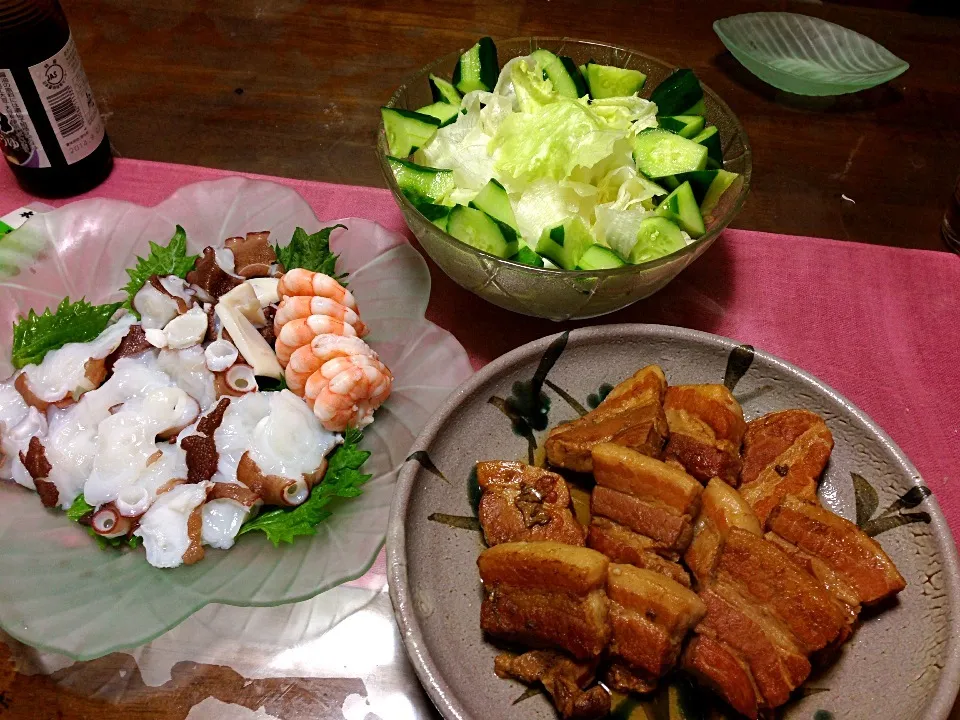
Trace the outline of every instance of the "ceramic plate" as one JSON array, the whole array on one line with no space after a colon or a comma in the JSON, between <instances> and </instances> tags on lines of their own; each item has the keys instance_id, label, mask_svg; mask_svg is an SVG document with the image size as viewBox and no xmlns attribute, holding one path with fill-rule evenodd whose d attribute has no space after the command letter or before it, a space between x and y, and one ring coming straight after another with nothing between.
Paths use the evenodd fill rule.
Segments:
<instances>
[{"instance_id":1,"label":"ceramic plate","mask_svg":"<svg viewBox=\"0 0 960 720\"><path fill-rule=\"evenodd\" d=\"M461 720L555 720L556 716L544 695L525 697L526 687L493 674L494 646L484 641L479 626L481 590L475 562L483 547L474 512L479 492L471 472L476 460L526 458L535 455L547 429L598 403L604 390L648 363L661 364L671 384L724 382L734 391L748 419L776 410L803 406L824 416L837 443L819 493L828 508L871 529L910 584L894 606L865 620L836 663L814 677L786 711L785 718L888 718L894 706L898 720L946 719L960 684L956 598L960 597L956 551L945 521L914 467L884 432L848 401L810 375L774 357L720 337L684 329L647 325L617 325L583 329L530 343L490 363L450 397L417 440L413 459L401 470L388 533L388 572L392 599L410 657L429 695L445 717ZM618 717L649 717L621 712Z\"/></svg>"},{"instance_id":2,"label":"ceramic plate","mask_svg":"<svg viewBox=\"0 0 960 720\"><path fill-rule=\"evenodd\" d=\"M81 527L69 522L62 513L45 510L36 495L12 483L0 482L0 626L21 642L83 660L149 641L208 603L269 606L306 599L366 572L384 541L390 503L398 471L419 432L447 395L472 372L467 356L455 337L424 319L431 281L424 259L399 235L363 219L319 222L306 202L292 189L273 183L236 177L185 186L153 209L113 200L82 200L38 217L0 242L0 372L7 376L12 321L20 314L57 303L65 296L99 302L117 298L115 290L126 283L124 270L149 251L148 240L166 244L178 223L186 229L191 253L246 231L271 230L271 240L285 245L298 225L310 232L340 222L346 226L331 233L332 250L341 254L337 269L349 273L349 283L371 332L368 339L396 376L392 396L365 433L363 445L373 453L364 470L373 474L362 495L345 503L314 535L276 549L259 532L243 536L231 551L208 550L203 562L169 571L150 567L141 552L100 551Z\"/></svg>"}]
</instances>

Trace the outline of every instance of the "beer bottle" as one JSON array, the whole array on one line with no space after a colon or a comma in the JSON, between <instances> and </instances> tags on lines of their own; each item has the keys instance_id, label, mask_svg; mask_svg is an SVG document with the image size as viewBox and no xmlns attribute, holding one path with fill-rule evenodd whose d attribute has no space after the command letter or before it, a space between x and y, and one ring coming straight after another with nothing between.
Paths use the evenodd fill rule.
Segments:
<instances>
[{"instance_id":1,"label":"beer bottle","mask_svg":"<svg viewBox=\"0 0 960 720\"><path fill-rule=\"evenodd\" d=\"M110 172L112 160L108 138L59 0L0 0L0 149L21 186L31 194L48 197L67 196L81 193L102 182Z\"/></svg>"}]
</instances>

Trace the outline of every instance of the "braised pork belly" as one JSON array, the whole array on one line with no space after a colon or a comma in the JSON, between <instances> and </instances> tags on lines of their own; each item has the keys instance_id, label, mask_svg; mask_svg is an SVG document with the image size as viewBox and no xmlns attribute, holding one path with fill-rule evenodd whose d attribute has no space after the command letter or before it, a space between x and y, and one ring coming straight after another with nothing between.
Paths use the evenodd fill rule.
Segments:
<instances>
[{"instance_id":1,"label":"braised pork belly","mask_svg":"<svg viewBox=\"0 0 960 720\"><path fill-rule=\"evenodd\" d=\"M491 637L532 648L553 648L563 650L580 660L597 658L608 643L610 633L605 588L609 561L602 553L585 548L546 541L504 543L486 550L478 557L478 566L485 593L481 606L481 628Z\"/></svg>"},{"instance_id":2,"label":"braised pork belly","mask_svg":"<svg viewBox=\"0 0 960 720\"><path fill-rule=\"evenodd\" d=\"M511 462L478 463L478 479L483 492L479 514L488 548L478 559L484 590L480 625L491 639L536 650L496 657L496 674L543 686L563 718L599 718L609 711L610 698L603 686L593 685L598 675L606 687L623 692L650 693L667 673L678 666L748 719L764 717L787 702L816 666L825 663L854 633L862 607L887 600L905 588L905 581L878 543L854 524L820 506L816 492L834 444L829 428L818 415L804 410L777 411L746 424L739 403L723 385L667 386L660 367L648 366L614 388L597 409L578 420L553 428L545 444L550 465L593 475L588 529L583 529L572 513L569 486L554 472Z\"/></svg>"},{"instance_id":3,"label":"braised pork belly","mask_svg":"<svg viewBox=\"0 0 960 720\"><path fill-rule=\"evenodd\" d=\"M741 483L740 490L744 498L753 508L761 524L765 523L768 515L788 495L816 502L819 479L829 459L833 446L832 434L822 419L814 413L803 410L788 410L768 414L750 422L743 437L743 466L740 476Z\"/></svg>"},{"instance_id":4,"label":"braised pork belly","mask_svg":"<svg viewBox=\"0 0 960 720\"><path fill-rule=\"evenodd\" d=\"M660 678L674 666L687 632L703 617L705 610L703 603L694 592L660 573L620 564L613 564L609 567L606 591L609 599L609 615L612 632L608 650L611 661L606 674L607 683L612 688L623 691L649 692L655 688Z\"/></svg>"},{"instance_id":5,"label":"braised pork belly","mask_svg":"<svg viewBox=\"0 0 960 720\"><path fill-rule=\"evenodd\" d=\"M713 477L718 477L734 487L738 485L741 465L740 448L745 429L742 408L727 388L720 384L669 386L664 397L664 409L669 429L669 437L664 450L664 459L675 461L684 467L689 474L705 484Z\"/></svg>"},{"instance_id":6,"label":"braised pork belly","mask_svg":"<svg viewBox=\"0 0 960 720\"><path fill-rule=\"evenodd\" d=\"M565 720L595 720L606 717L610 711L611 702L609 693L600 686L587 687L595 680L596 662L577 662L559 652L548 650L534 650L522 654L502 653L495 658L495 672L499 678L515 679L528 685L541 684L548 694L561 717Z\"/></svg>"},{"instance_id":7,"label":"braised pork belly","mask_svg":"<svg viewBox=\"0 0 960 720\"><path fill-rule=\"evenodd\" d=\"M555 473L519 462L479 462L477 466L477 479L482 492L478 515L487 545L492 546L505 542L548 540L574 545L583 545L586 532L572 514L569 488L564 479Z\"/></svg>"},{"instance_id":8,"label":"braised pork belly","mask_svg":"<svg viewBox=\"0 0 960 720\"><path fill-rule=\"evenodd\" d=\"M551 465L579 472L591 472L593 468L591 450L600 443L613 443L631 448L645 455L658 457L667 435L668 427L662 404L667 382L659 366L647 366L614 388L597 408L576 420L559 425L551 430L545 443L546 455Z\"/></svg>"},{"instance_id":9,"label":"braised pork belly","mask_svg":"<svg viewBox=\"0 0 960 720\"><path fill-rule=\"evenodd\" d=\"M767 522L768 529L806 555L822 563L835 575L830 579L837 588L836 594L848 596L851 589L859 603L866 605L878 603L902 591L907 583L879 544L853 523L814 503L788 496L771 514Z\"/></svg>"}]
</instances>

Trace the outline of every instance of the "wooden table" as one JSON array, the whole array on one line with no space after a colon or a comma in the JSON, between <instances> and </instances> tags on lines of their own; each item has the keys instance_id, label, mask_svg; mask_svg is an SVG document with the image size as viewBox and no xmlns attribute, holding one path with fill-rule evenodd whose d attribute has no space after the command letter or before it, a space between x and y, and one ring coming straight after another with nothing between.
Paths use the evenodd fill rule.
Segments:
<instances>
[{"instance_id":1,"label":"wooden table","mask_svg":"<svg viewBox=\"0 0 960 720\"><path fill-rule=\"evenodd\" d=\"M589 38L634 48L680 66L689 66L729 104L745 126L755 153L751 195L735 227L927 249L946 249L937 230L960 166L960 20L789 1L657 2L489 0L483 4L410 0L402 3L234 0L92 0L63 0L78 45L117 152L126 156L353 184L383 185L372 144L379 118L377 110L410 72L484 34L499 38L533 35ZM823 99L788 96L752 76L731 57L711 28L715 18L759 10L789 10L821 16L869 36L909 62L912 68L888 85L850 96Z\"/></svg>"},{"instance_id":2,"label":"wooden table","mask_svg":"<svg viewBox=\"0 0 960 720\"><path fill-rule=\"evenodd\" d=\"M548 3L494 0L479 4L424 2L309 3L304 0L91 0L64 0L74 34L117 153L127 156L343 183L383 185L373 146L379 108L405 76L442 54L473 43L478 36L560 35L596 39L636 48L680 66L689 66L729 103L747 129L755 153L752 193L736 227L936 250L945 249L937 229L960 165L960 20L794 2L631 2L554 0ZM268 641L235 644L230 629L256 615L263 627L288 627L283 609L235 610L224 616L199 615L135 657L123 652L78 665L40 654L0 636L0 720L149 718L153 720L214 720L327 718L404 720L433 714L406 660L385 593L350 599L362 609L331 631L277 653ZM852 96L819 100L787 96L751 76L726 52L710 26L716 18L756 10L793 10L830 19L872 37L912 64L907 73L886 86ZM358 633L374 630L361 651L344 660L343 649L357 644Z\"/></svg>"}]
</instances>

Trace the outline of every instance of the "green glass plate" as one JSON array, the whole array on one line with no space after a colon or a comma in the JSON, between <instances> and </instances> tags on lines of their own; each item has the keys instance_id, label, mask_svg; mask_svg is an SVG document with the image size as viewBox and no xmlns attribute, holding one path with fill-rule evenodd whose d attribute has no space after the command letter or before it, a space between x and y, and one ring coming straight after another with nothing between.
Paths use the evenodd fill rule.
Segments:
<instances>
[{"instance_id":1,"label":"green glass plate","mask_svg":"<svg viewBox=\"0 0 960 720\"><path fill-rule=\"evenodd\" d=\"M718 20L713 25L715 31L732 55L751 72L774 87L800 95L825 96L852 93L879 85L901 75L910 65L869 38L828 21L799 14L782 12L765 12L744 14Z\"/></svg>"},{"instance_id":2,"label":"green glass plate","mask_svg":"<svg viewBox=\"0 0 960 720\"><path fill-rule=\"evenodd\" d=\"M0 481L0 627L25 644L83 660L146 643L211 602L240 606L272 606L307 599L367 572L383 544L396 475L419 432L450 392L472 372L467 354L453 336L423 318L430 295L430 273L424 260L405 238L367 220L355 218L321 223L305 200L292 189L271 182L233 177L187 185L153 208L103 198L81 200L39 216L7 237L17 249L3 256L4 272L0 274L0 378L12 370L8 361L13 319L31 308L40 310L66 296L100 302L118 299L114 291L126 282L124 268L133 266L150 241L166 242L177 222L186 229L190 252L251 230L270 230L272 238L285 245L298 225L311 233L340 221L345 227L331 234L331 248L340 255L338 270L346 271L370 332L369 341L395 375L393 393L364 434L363 446L373 453L363 469L373 475L362 495L346 502L318 528L318 534L277 548L258 532L243 536L230 551L208 549L203 561L166 571L148 565L142 551L101 551L82 527L43 507L36 494L11 482Z\"/></svg>"}]
</instances>

